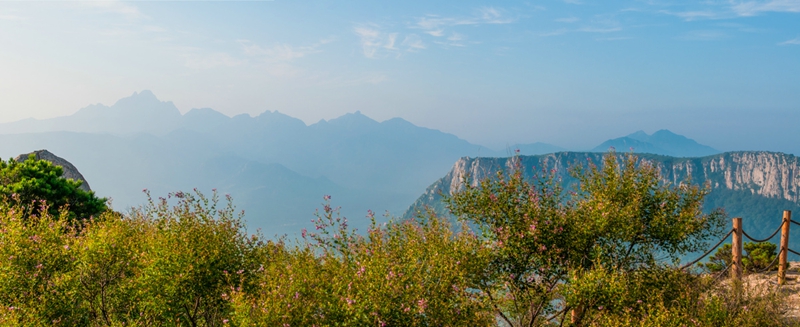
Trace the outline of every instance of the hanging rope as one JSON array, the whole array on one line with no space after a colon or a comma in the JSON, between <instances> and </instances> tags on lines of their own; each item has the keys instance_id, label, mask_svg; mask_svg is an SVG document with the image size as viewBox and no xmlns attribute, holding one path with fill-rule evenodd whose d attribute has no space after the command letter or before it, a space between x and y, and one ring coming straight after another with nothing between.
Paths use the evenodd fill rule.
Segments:
<instances>
[{"instance_id":1,"label":"hanging rope","mask_svg":"<svg viewBox=\"0 0 800 327\"><path fill-rule=\"evenodd\" d=\"M713 279L714 283L715 282L721 277L724 276L725 273L729 270L732 265L728 265L728 266L716 275Z\"/></svg>"},{"instance_id":2,"label":"hanging rope","mask_svg":"<svg viewBox=\"0 0 800 327\"><path fill-rule=\"evenodd\" d=\"M763 269L758 271L754 271L754 273L762 273L770 270L771 268L777 261L783 251L783 249L781 249L770 264L766 267Z\"/></svg>"},{"instance_id":3,"label":"hanging rope","mask_svg":"<svg viewBox=\"0 0 800 327\"><path fill-rule=\"evenodd\" d=\"M783 225L785 222L780 224L780 226L776 229L774 233L768 237L762 240L758 239L756 239L747 234L744 230L742 231L743 235L752 241L758 243L766 242L773 238L781 230Z\"/></svg>"},{"instance_id":4,"label":"hanging rope","mask_svg":"<svg viewBox=\"0 0 800 327\"><path fill-rule=\"evenodd\" d=\"M796 222L798 221L790 220L790 222L800 226L800 223Z\"/></svg>"},{"instance_id":5,"label":"hanging rope","mask_svg":"<svg viewBox=\"0 0 800 327\"><path fill-rule=\"evenodd\" d=\"M791 249L787 248L788 251L794 254L799 255L800 255L800 253L797 252Z\"/></svg>"},{"instance_id":6,"label":"hanging rope","mask_svg":"<svg viewBox=\"0 0 800 327\"><path fill-rule=\"evenodd\" d=\"M733 230L731 230L715 245L702 255L693 261L684 265L680 267L681 270L685 269L688 267L692 266L704 258L712 252L730 236L733 232Z\"/></svg>"}]
</instances>

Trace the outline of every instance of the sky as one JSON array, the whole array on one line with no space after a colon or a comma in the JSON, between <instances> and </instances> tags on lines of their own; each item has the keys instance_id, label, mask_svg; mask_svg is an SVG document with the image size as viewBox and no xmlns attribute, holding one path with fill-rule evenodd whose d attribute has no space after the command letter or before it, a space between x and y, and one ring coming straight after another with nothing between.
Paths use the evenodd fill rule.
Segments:
<instances>
[{"instance_id":1,"label":"sky","mask_svg":"<svg viewBox=\"0 0 800 327\"><path fill-rule=\"evenodd\" d=\"M0 1L0 122L68 115L92 103L110 104L137 91L151 90L162 100L172 101L183 112L207 106L230 116L276 110L310 123L358 111L379 121L399 116L417 125L441 130L478 144L499 148L516 143L545 142L576 150L590 148L604 140L642 130L650 133L665 128L721 150L769 150L800 153L798 123L800 119L800 0L715 1L620 1L558 0L536 1L272 1L108 1L86 2L56 1Z\"/></svg>"}]
</instances>

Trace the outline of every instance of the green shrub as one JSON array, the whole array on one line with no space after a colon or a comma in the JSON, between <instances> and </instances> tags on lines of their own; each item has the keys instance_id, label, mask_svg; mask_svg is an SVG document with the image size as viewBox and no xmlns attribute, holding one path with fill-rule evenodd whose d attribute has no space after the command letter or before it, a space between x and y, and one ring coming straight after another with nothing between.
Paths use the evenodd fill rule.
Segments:
<instances>
[{"instance_id":1,"label":"green shrub","mask_svg":"<svg viewBox=\"0 0 800 327\"><path fill-rule=\"evenodd\" d=\"M79 188L82 182L63 178L63 169L45 160L36 160L35 155L31 154L27 161L19 162L12 159L7 161L0 160L0 200L9 205L19 205L32 215L39 215L42 208L48 208L50 215L54 217L59 216L59 211L62 207L66 207L68 213L65 218L73 219L78 218L82 219L98 215L107 209L105 198L97 198L92 191L85 191Z\"/></svg>"},{"instance_id":2,"label":"green shrub","mask_svg":"<svg viewBox=\"0 0 800 327\"><path fill-rule=\"evenodd\" d=\"M750 272L760 272L766 270L778 270L777 260L777 245L769 242L755 243L746 241L743 247L744 252L742 258L742 264L745 271ZM709 262L704 264L699 264L712 272L718 272L723 270L732 264L732 248L731 244L724 244L709 258Z\"/></svg>"},{"instance_id":3,"label":"green shrub","mask_svg":"<svg viewBox=\"0 0 800 327\"><path fill-rule=\"evenodd\" d=\"M621 163L613 152L605 156L602 168L591 164L587 170L577 167L571 173L580 182L574 192L564 192L556 181L554 172L543 172L543 176L532 182L523 179L520 167L515 167L509 172L499 172L496 177L474 183L464 180L464 190L453 195L448 201L453 214L480 228L492 247L490 264L491 282L482 285L481 290L490 296L497 308L496 313L506 324L514 326L530 326L564 318L567 311L575 308L577 322L599 310L622 310L627 302L635 300L626 290L641 274L648 275L655 271L664 271L661 256L677 261L682 254L703 249L708 238L719 235L723 214L718 211L702 214L702 199L709 191L686 183L675 185L662 183L658 168L630 154Z\"/></svg>"},{"instance_id":4,"label":"green shrub","mask_svg":"<svg viewBox=\"0 0 800 327\"><path fill-rule=\"evenodd\" d=\"M327 201L316 222L317 229L295 241L265 241L261 235L248 235L229 197L222 205L216 194L208 198L199 193L176 193L154 200L125 214L108 211L85 220L64 219L71 214L65 207L55 215L46 204L35 213L21 202L0 202L0 326L540 326L563 325L600 326L780 326L793 324L782 317L786 305L781 295L768 289L761 291L681 270L661 259L701 248L718 225L720 214L703 215L699 209L705 190L685 184L674 186L661 184L653 168L631 157L621 164L607 157L604 167L574 173L583 183L574 193L563 192L550 176L530 184L514 172L468 187L451 200L452 209L468 221L452 227L447 219L431 215L412 220L378 224L371 215L372 225L362 234L356 233ZM750 244L746 249L752 266L763 265L774 257L774 247ZM476 235L469 226L481 229Z\"/></svg>"},{"instance_id":5,"label":"green shrub","mask_svg":"<svg viewBox=\"0 0 800 327\"><path fill-rule=\"evenodd\" d=\"M366 236L360 236L347 229L347 221L334 215L334 210L326 203L324 212L317 221L319 234L306 233L305 240L299 247L287 249L274 244L265 254L263 266L256 275L258 287L252 295L242 292L233 292L234 324L246 326L491 326L494 318L486 303L473 287L479 283L485 263L484 249L475 235L467 232L453 233L446 219L431 217L417 221L391 222L384 226L373 223Z\"/></svg>"}]
</instances>

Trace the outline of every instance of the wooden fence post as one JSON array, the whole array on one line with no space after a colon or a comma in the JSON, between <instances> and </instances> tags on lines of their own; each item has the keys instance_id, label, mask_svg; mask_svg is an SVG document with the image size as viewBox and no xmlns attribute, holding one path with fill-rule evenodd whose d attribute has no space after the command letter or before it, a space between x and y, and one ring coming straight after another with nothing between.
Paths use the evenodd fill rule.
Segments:
<instances>
[{"instance_id":1,"label":"wooden fence post","mask_svg":"<svg viewBox=\"0 0 800 327\"><path fill-rule=\"evenodd\" d=\"M785 284L786 271L788 268L788 264L787 260L788 256L788 249L789 235L791 220L791 211L785 210L783 214L781 235L780 246L779 259L778 282L780 286Z\"/></svg>"},{"instance_id":2,"label":"wooden fence post","mask_svg":"<svg viewBox=\"0 0 800 327\"><path fill-rule=\"evenodd\" d=\"M580 319L582 318L580 317L583 313L583 308L584 307L581 306L574 308L571 310L571 314L570 321L572 325L577 327L581 326Z\"/></svg>"},{"instance_id":3,"label":"wooden fence post","mask_svg":"<svg viewBox=\"0 0 800 327\"><path fill-rule=\"evenodd\" d=\"M742 240L742 218L733 218L733 228L734 230L732 236L732 266L731 277L741 281L743 269L742 264L742 249L743 245Z\"/></svg>"}]
</instances>

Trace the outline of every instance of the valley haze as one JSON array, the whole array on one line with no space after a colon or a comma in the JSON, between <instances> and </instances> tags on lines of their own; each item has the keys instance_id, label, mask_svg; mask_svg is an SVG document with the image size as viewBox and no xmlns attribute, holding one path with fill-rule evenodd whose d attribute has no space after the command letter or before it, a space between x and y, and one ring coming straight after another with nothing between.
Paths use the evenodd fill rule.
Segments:
<instances>
[{"instance_id":1,"label":"valley haze","mask_svg":"<svg viewBox=\"0 0 800 327\"><path fill-rule=\"evenodd\" d=\"M245 211L249 227L262 229L266 235L292 234L309 225L316 209L322 207L322 195L332 195L334 206L341 206L343 215L348 217L356 227L365 227L367 210L399 216L434 182L446 174L460 158L526 156L574 150L545 143L513 144L504 149L492 149L468 142L454 135L415 125L399 117L378 122L357 111L337 118L308 125L302 121L276 111L266 111L256 116L245 114L230 117L209 108L193 109L182 115L172 102L159 100L151 91L145 90L119 100L111 106L97 104L84 107L72 115L41 120L29 119L0 124L0 156L10 157L40 149L46 149L78 166L99 196L112 197L115 208L122 209L141 204L146 200L142 190L147 188L155 196L162 196L172 191L197 189L208 194L213 189L232 195L237 206ZM650 135L642 131L605 141L588 151L601 153L613 148L620 152L630 151L680 157L700 157L719 154L718 150L667 130L659 130Z\"/></svg>"}]
</instances>

